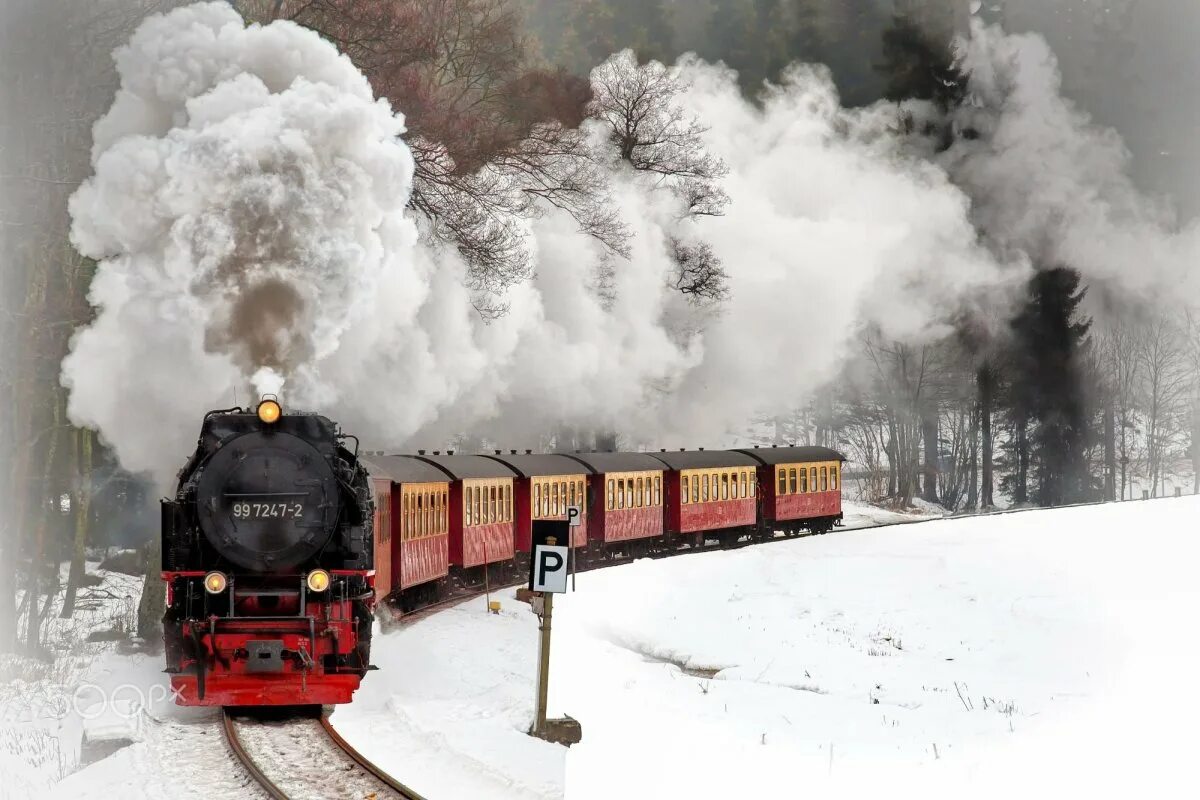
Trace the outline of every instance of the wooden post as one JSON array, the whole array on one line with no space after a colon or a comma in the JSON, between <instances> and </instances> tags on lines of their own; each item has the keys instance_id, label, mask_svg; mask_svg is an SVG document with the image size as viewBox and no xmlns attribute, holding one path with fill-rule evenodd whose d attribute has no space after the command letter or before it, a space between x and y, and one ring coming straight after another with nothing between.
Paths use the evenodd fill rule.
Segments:
<instances>
[{"instance_id":1,"label":"wooden post","mask_svg":"<svg viewBox=\"0 0 1200 800\"><path fill-rule=\"evenodd\" d=\"M534 727L534 734L544 738L546 730L549 672L550 663L553 593L546 592L541 594L543 609L541 616L538 672L537 677L537 694L536 717Z\"/></svg>"}]
</instances>

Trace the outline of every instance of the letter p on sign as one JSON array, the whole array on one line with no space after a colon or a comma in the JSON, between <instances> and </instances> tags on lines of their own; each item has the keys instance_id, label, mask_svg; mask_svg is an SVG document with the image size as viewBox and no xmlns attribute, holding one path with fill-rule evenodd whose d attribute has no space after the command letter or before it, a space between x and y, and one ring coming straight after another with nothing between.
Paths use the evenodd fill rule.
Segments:
<instances>
[{"instance_id":1,"label":"letter p on sign","mask_svg":"<svg viewBox=\"0 0 1200 800\"><path fill-rule=\"evenodd\" d=\"M532 590L540 592L563 593L567 591L568 564L569 549L564 546L538 545L534 547L533 558L533 575Z\"/></svg>"}]
</instances>

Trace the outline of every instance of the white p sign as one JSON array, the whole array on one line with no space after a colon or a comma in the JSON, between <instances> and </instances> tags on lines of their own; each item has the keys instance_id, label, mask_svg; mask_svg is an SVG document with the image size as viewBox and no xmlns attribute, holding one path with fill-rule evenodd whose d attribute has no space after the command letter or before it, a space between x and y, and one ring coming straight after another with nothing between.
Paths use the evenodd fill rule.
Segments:
<instances>
[{"instance_id":1,"label":"white p sign","mask_svg":"<svg viewBox=\"0 0 1200 800\"><path fill-rule=\"evenodd\" d=\"M533 548L533 574L532 591L539 592L562 593L567 592L568 562L569 548L564 546L538 545Z\"/></svg>"},{"instance_id":2,"label":"white p sign","mask_svg":"<svg viewBox=\"0 0 1200 800\"><path fill-rule=\"evenodd\" d=\"M571 527L576 527L581 525L582 521L582 508L579 506L568 506L566 511L568 523Z\"/></svg>"}]
</instances>

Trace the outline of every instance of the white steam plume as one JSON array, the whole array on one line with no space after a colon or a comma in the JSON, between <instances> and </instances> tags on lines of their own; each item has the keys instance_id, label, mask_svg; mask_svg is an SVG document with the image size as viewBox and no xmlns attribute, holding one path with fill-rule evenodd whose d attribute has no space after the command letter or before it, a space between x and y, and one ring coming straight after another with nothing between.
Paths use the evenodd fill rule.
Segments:
<instances>
[{"instance_id":1,"label":"white steam plume","mask_svg":"<svg viewBox=\"0 0 1200 800\"><path fill-rule=\"evenodd\" d=\"M281 390L286 406L320 409L379 447L413 446L471 428L513 445L562 423L614 429L666 444L703 443L742 427L752 413L790 409L836 372L858 327L869 322L891 337L916 340L944 333L942 321L974 298L1011 287L1025 275L1021 257L1000 264L977 243L966 198L935 165L902 155L889 110L843 111L826 70L796 68L760 109L742 99L731 72L692 59L681 63L685 109L710 126L707 144L730 164L728 215L697 224L694 234L711 244L730 274L731 298L711 319L696 314L669 285L669 235L680 227L671 198L614 166L613 195L634 234L629 260L617 260L607 301L596 292L593 280L605 254L567 218L552 211L527 226L538 269L533 279L510 290L508 316L484 325L473 312L459 259L421 244L404 210L412 168L400 117L372 96L366 80L319 36L287 23L247 27L224 3L207 3L149 19L116 57L122 87L112 111L95 127L94 175L72 201L76 245L101 262L91 296L98 318L78 335L63 369L73 421L98 428L128 468L167 478L189 450L202 412L257 391Z\"/></svg>"},{"instance_id":2,"label":"white steam plume","mask_svg":"<svg viewBox=\"0 0 1200 800\"><path fill-rule=\"evenodd\" d=\"M979 139L959 141L941 160L955 181L973 197L976 222L998 248L1023 251L1041 267L1069 266L1081 272L1087 284L1127 304L1196 302L1200 297L1195 266L1200 258L1200 225L1180 223L1167 202L1143 194L1131 179L1131 155L1116 131L1096 125L1089 115L1062 96L1059 64L1043 37L1036 35L1006 35L1001 29L976 24L963 55L975 104L959 113L956 122L961 129L976 129Z\"/></svg>"}]
</instances>

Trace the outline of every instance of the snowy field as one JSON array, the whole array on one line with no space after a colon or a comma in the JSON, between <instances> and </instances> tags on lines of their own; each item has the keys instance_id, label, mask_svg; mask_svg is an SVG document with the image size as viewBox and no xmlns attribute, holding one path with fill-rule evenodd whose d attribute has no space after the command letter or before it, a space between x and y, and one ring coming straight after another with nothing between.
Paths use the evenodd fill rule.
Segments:
<instances>
[{"instance_id":1,"label":"snowy field","mask_svg":"<svg viewBox=\"0 0 1200 800\"><path fill-rule=\"evenodd\" d=\"M580 578L580 591L560 604L554 704L582 721L585 739L568 756L567 796L587 798L634 790L647 796L794 796L815 786L856 796L867 790L1007 796L1013 792L1124 788L1190 795L1185 779L1200 705L1190 688L1200 649L1190 631L1200 604L1195 527L1200 501L1187 499L964 519L852 533L664 562L643 562Z\"/></svg>"},{"instance_id":2,"label":"snowy field","mask_svg":"<svg viewBox=\"0 0 1200 800\"><path fill-rule=\"evenodd\" d=\"M353 705L338 709L332 721L365 754L433 800L455 798L728 797L864 796L864 792L941 797L1130 791L1146 796L1192 796L1189 769L1200 705L1191 688L1200 648L1192 629L1200 601L1195 566L1200 547L1193 530L1200 500L1186 499L945 520L772 543L757 547L633 563L578 576L579 593L557 599L551 711L581 720L584 740L568 751L525 736L532 717L537 619L506 590L500 615L488 614L481 598L374 639L376 665ZM171 796L242 797L246 791L224 748L214 714L155 702L141 714L122 707L80 724L97 738L127 738L134 743L65 779L53 797ZM101 687L162 683L158 659L109 653L93 662L86 677ZM914 517L854 506L846 518L849 525L881 524Z\"/></svg>"}]
</instances>

